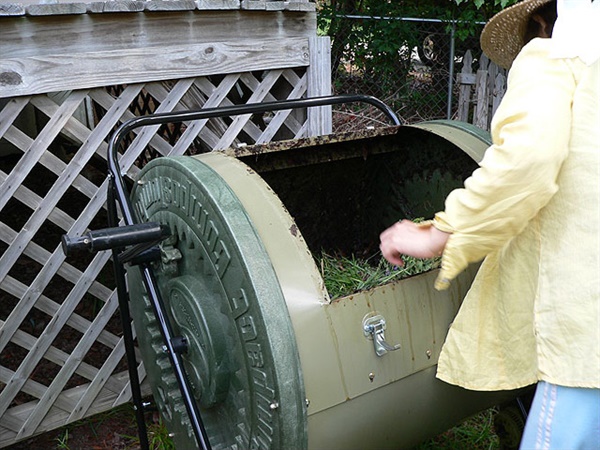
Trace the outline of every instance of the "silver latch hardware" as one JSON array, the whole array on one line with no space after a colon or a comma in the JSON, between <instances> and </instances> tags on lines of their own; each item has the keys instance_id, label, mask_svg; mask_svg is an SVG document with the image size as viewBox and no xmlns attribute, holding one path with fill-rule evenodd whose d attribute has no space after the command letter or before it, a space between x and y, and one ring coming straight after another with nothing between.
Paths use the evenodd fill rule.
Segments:
<instances>
[{"instance_id":1,"label":"silver latch hardware","mask_svg":"<svg viewBox=\"0 0 600 450\"><path fill-rule=\"evenodd\" d=\"M394 351L400 349L400 344L395 345L391 345L386 342L384 332L386 328L386 322L383 316L379 315L367 315L363 320L363 332L366 337L373 340L375 352L378 356L382 356L389 351Z\"/></svg>"}]
</instances>

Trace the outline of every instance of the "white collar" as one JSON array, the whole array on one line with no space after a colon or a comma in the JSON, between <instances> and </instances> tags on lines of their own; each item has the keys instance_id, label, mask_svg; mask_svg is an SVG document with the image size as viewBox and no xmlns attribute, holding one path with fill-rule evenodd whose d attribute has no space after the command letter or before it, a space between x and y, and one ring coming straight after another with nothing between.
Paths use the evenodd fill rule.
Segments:
<instances>
[{"instance_id":1,"label":"white collar","mask_svg":"<svg viewBox=\"0 0 600 450\"><path fill-rule=\"evenodd\" d=\"M550 57L555 58L572 58L579 57L585 64L590 65L600 58L600 0L593 1L585 0L557 0L557 7L558 17L554 26L552 35L553 47Z\"/></svg>"}]
</instances>

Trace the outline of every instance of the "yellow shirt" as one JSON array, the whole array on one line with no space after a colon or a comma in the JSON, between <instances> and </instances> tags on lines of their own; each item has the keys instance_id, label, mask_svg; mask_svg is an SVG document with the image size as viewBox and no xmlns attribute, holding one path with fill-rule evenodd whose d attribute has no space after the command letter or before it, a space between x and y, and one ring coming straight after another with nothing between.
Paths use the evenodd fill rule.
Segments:
<instances>
[{"instance_id":1,"label":"yellow shirt","mask_svg":"<svg viewBox=\"0 0 600 450\"><path fill-rule=\"evenodd\" d=\"M469 264L485 258L450 330L438 363L438 378L450 383L477 390L497 390L518 388L541 380L564 386L600 388L600 203L600 75L600 60L587 67L580 59L550 59L551 39L534 39L521 51L510 71L507 91L492 123L492 146L488 149L480 166L466 182L464 188L453 191L446 200L445 211L437 214L433 225L451 234L443 254L442 269L435 287L442 289Z\"/></svg>"}]
</instances>

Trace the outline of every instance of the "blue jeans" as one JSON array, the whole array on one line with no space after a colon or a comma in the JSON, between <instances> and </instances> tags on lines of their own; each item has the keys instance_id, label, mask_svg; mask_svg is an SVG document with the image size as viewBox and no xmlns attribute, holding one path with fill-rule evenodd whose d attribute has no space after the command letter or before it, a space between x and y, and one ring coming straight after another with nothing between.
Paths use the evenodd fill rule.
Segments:
<instances>
[{"instance_id":1,"label":"blue jeans","mask_svg":"<svg viewBox=\"0 0 600 450\"><path fill-rule=\"evenodd\" d=\"M575 388L559 386L542 381L538 383L519 450L600 450L600 389Z\"/></svg>"}]
</instances>

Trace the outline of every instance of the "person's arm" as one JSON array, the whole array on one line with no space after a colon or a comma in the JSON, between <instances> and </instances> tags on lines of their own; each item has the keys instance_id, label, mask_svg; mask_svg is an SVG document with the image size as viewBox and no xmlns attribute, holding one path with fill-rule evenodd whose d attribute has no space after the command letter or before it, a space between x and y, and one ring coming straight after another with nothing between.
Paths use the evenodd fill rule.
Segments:
<instances>
[{"instance_id":1,"label":"person's arm","mask_svg":"<svg viewBox=\"0 0 600 450\"><path fill-rule=\"evenodd\" d=\"M437 214L434 222L438 228L452 233L445 248L440 279L448 281L452 279L470 263L480 260L502 247L525 228L531 219L547 204L559 188L556 182L562 163L568 154L571 124L571 103L576 84L569 66L564 60L548 58L550 40L536 39L525 47L515 61L511 70L507 92L493 120L492 129L493 144L486 153L481 165L465 183L465 187L452 192L446 200L445 211Z\"/></svg>"},{"instance_id":2,"label":"person's arm","mask_svg":"<svg viewBox=\"0 0 600 450\"><path fill-rule=\"evenodd\" d=\"M452 279L470 263L481 260L488 254L498 249L523 230L527 224L557 191L556 179L561 165L567 155L571 116L571 101L575 82L565 61L547 58L549 42L536 39L525 47L513 65L509 79L509 86L501 105L497 111L492 126L493 144L487 151L481 165L465 183L465 187L454 191L447 197L445 211L437 214L433 224L437 230L450 234L444 247L440 279L446 282ZM431 240L417 240L412 246L431 247ZM396 248L396 252L418 257L415 252L410 253ZM404 241L401 236L396 236L394 242ZM395 252L384 245L388 255Z\"/></svg>"}]
</instances>

